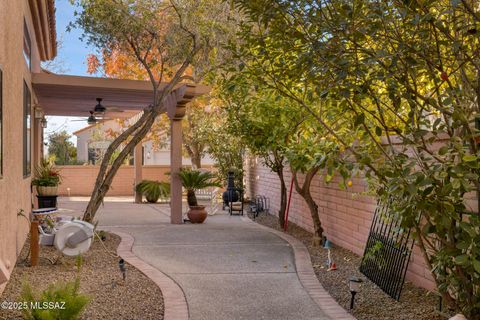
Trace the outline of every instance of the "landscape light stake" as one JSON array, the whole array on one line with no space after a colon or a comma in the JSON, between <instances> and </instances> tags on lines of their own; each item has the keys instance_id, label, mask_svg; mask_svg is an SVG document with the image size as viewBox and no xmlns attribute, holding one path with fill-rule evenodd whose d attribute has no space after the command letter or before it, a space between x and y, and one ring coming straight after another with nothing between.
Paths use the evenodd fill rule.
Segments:
<instances>
[{"instance_id":1,"label":"landscape light stake","mask_svg":"<svg viewBox=\"0 0 480 320\"><path fill-rule=\"evenodd\" d=\"M332 243L327 239L325 239L324 244L324 249L327 249L328 254L327 255L327 271L333 271L337 269L336 264L333 260L331 254Z\"/></svg>"},{"instance_id":2,"label":"landscape light stake","mask_svg":"<svg viewBox=\"0 0 480 320\"><path fill-rule=\"evenodd\" d=\"M349 287L351 295L350 308L350 310L352 310L354 306L354 301L356 293L359 291L360 287L360 283L363 282L362 280L357 277L351 277L349 281Z\"/></svg>"},{"instance_id":3,"label":"landscape light stake","mask_svg":"<svg viewBox=\"0 0 480 320\"><path fill-rule=\"evenodd\" d=\"M125 263L124 259L120 259L118 264L119 266L120 271L122 272L123 279L125 282L126 278L126 270Z\"/></svg>"}]
</instances>

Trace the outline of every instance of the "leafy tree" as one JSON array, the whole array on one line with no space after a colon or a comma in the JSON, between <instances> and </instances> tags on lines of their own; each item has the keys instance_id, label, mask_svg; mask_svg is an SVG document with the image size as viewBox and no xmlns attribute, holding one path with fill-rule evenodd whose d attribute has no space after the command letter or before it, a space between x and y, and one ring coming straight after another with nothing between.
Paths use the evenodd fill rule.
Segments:
<instances>
[{"instance_id":1,"label":"leafy tree","mask_svg":"<svg viewBox=\"0 0 480 320\"><path fill-rule=\"evenodd\" d=\"M465 195L479 190L478 132L473 124L480 109L479 65L479 37L480 9L475 1L389 1L359 0L299 1L293 2L265 0L261 1L235 1L249 19L242 27L240 47L235 50L252 79L297 103L359 164L369 179L370 185L382 201L391 203L392 216L400 219L402 228L414 230L416 239L444 299L471 319L480 319L478 288L480 284L480 220L477 213L469 214L474 208L466 206ZM338 134L335 126L318 106L318 101L327 98L335 102L328 105L329 111L349 120L343 127L350 135Z\"/></svg>"},{"instance_id":2,"label":"leafy tree","mask_svg":"<svg viewBox=\"0 0 480 320\"><path fill-rule=\"evenodd\" d=\"M62 131L56 132L49 134L48 139L48 152L49 156L54 157L54 163L58 165L67 165L73 163L75 163L77 150L73 143L70 141L71 135L67 131L63 130Z\"/></svg>"},{"instance_id":3,"label":"leafy tree","mask_svg":"<svg viewBox=\"0 0 480 320\"><path fill-rule=\"evenodd\" d=\"M208 106L208 100L204 99L200 99L189 104L185 117L186 121L182 121L183 145L184 152L190 157L193 168L201 168L201 160L205 153L205 142L201 133L201 127L209 123L205 110ZM131 57L116 50L110 52L104 51L101 60L95 55L89 55L87 59L88 67L88 72L92 74L101 73L106 76L115 78L128 79L144 80L148 79L148 75L135 57ZM160 115L155 121L151 129L147 134L143 141L152 141L155 149L159 149L167 144L169 133L170 121L166 115ZM119 120L123 131L130 126L128 121L123 120ZM110 129L109 135L116 138L121 132ZM191 68L188 69L187 74L192 74Z\"/></svg>"},{"instance_id":4,"label":"leafy tree","mask_svg":"<svg viewBox=\"0 0 480 320\"><path fill-rule=\"evenodd\" d=\"M193 62L200 66L208 64L212 47L221 26L225 5L214 1L159 1L139 0L135 1L125 0L116 1L84 0L71 0L80 8L74 25L84 29L84 39L98 48L107 51L118 50L123 53L136 58L140 66L145 70L152 85L153 92L152 105L146 108L138 121L123 132L110 144L102 161L91 198L84 214L84 220L92 221L99 206L121 164L134 148L148 133L157 117L164 112L163 102L174 89L177 84L190 77L185 73ZM123 143L123 148L109 167L109 162L115 152ZM159 86L165 80L170 81L164 86Z\"/></svg>"},{"instance_id":5,"label":"leafy tree","mask_svg":"<svg viewBox=\"0 0 480 320\"><path fill-rule=\"evenodd\" d=\"M238 69L228 70L227 77L223 80L219 80L217 94L223 104L227 120L223 128L230 137L238 139L254 155L260 157L265 165L278 175L280 183L280 196L279 223L282 227L285 222L285 213L287 202L287 191L284 174L284 169L286 165L286 150L288 142L298 126L303 120L302 115L290 108L287 100L283 99L272 91L264 90L253 84L240 73Z\"/></svg>"}]
</instances>

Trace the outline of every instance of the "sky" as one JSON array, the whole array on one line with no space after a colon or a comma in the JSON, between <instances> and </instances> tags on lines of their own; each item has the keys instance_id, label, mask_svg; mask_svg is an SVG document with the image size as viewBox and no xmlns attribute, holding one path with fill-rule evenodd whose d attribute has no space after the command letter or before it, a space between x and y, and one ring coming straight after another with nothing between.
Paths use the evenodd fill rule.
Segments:
<instances>
[{"instance_id":1,"label":"sky","mask_svg":"<svg viewBox=\"0 0 480 320\"><path fill-rule=\"evenodd\" d=\"M54 62L55 65L60 66L61 72L70 75L89 76L86 71L87 70L86 59L87 55L96 52L96 49L88 45L79 39L83 31L78 29L73 29L69 32L66 31L68 24L75 20L74 13L76 8L70 4L69 0L55 0L56 12L56 22L57 38L60 43L58 50L58 54ZM87 126L86 121L73 121L81 118L67 117L47 117L48 125L47 124L46 134L65 129L70 134L77 130ZM76 138L72 137L72 142L76 143Z\"/></svg>"}]
</instances>

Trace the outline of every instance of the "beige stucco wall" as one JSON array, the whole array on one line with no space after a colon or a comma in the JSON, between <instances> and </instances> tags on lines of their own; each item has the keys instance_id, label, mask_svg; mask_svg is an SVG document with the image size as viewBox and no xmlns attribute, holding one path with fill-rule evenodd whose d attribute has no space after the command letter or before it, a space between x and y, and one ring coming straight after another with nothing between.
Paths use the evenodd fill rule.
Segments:
<instances>
[{"instance_id":1,"label":"beige stucco wall","mask_svg":"<svg viewBox=\"0 0 480 320\"><path fill-rule=\"evenodd\" d=\"M23 177L23 147L22 143L23 115L23 80L31 87L31 76L23 55L23 40L24 16L26 20L32 42L32 71L38 72L40 68L39 56L36 46L35 33L33 29L29 8L27 0L17 0L13 1L0 1L0 67L3 71L3 176L0 180L0 262L12 269L25 240L30 224L21 216L16 215L22 209L27 213L31 211L30 177ZM4 288L5 283L0 288L0 295ZM32 109L32 119L34 114Z\"/></svg>"}]
</instances>

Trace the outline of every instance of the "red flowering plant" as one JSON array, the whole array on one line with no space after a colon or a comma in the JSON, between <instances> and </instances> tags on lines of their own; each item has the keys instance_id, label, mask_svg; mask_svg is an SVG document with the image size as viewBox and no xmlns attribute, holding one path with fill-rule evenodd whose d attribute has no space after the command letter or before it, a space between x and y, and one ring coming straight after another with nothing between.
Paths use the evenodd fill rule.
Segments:
<instances>
[{"instance_id":1,"label":"red flowering plant","mask_svg":"<svg viewBox=\"0 0 480 320\"><path fill-rule=\"evenodd\" d=\"M53 167L53 164L46 160L42 160L41 164L35 168L35 177L32 181L32 185L38 186L42 186L51 187L58 186L60 183L62 178L58 170Z\"/></svg>"}]
</instances>

